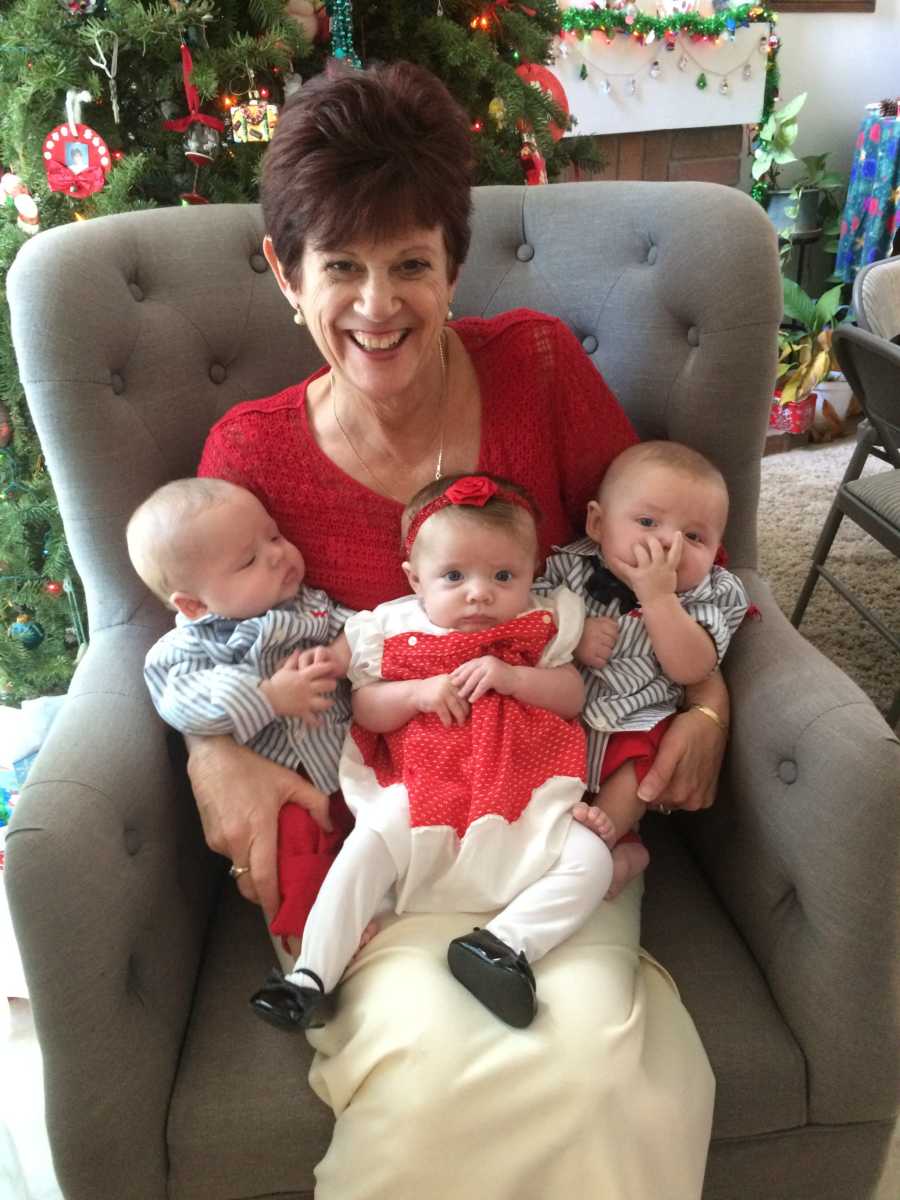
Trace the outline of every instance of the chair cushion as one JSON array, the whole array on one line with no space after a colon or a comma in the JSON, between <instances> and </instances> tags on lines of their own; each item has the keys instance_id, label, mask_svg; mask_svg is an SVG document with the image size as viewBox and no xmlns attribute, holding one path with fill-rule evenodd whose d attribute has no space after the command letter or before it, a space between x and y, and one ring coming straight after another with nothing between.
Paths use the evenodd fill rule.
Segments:
<instances>
[{"instance_id":1,"label":"chair cushion","mask_svg":"<svg viewBox=\"0 0 900 1200\"><path fill-rule=\"evenodd\" d=\"M323 1156L330 1137L332 1115L309 1090L306 1080L312 1053L304 1037L285 1035L254 1017L247 1002L272 965L273 953L259 913L226 882L209 935L206 955L171 1104L168 1131L171 1200L233 1200L313 1191L313 1165ZM805 1060L775 1007L760 971L676 832L685 818L650 817L643 823L651 857L644 908L644 944L672 973L705 1044L717 1081L714 1138L752 1136L805 1124Z\"/></svg>"},{"instance_id":2,"label":"chair cushion","mask_svg":"<svg viewBox=\"0 0 900 1200\"><path fill-rule=\"evenodd\" d=\"M844 489L860 502L865 504L886 521L900 529L900 470L896 469L866 476L845 484Z\"/></svg>"},{"instance_id":3,"label":"chair cushion","mask_svg":"<svg viewBox=\"0 0 900 1200\"><path fill-rule=\"evenodd\" d=\"M642 835L652 856L647 875L642 924L642 943L671 973L692 1016L710 1060L717 1086L712 1139L753 1136L803 1125L807 1120L805 1057L776 1006L762 972L678 834L679 826L694 819L687 814L669 817L649 815L642 821Z\"/></svg>"},{"instance_id":4,"label":"chair cushion","mask_svg":"<svg viewBox=\"0 0 900 1200\"><path fill-rule=\"evenodd\" d=\"M331 1113L308 1088L307 1078L313 1053L303 1033L287 1034L268 1026L254 1015L248 1002L274 964L274 953L259 909L243 899L227 878L208 936L206 952L168 1115L169 1200L240 1200L313 1194L313 1167L325 1155L333 1122Z\"/></svg>"}]
</instances>

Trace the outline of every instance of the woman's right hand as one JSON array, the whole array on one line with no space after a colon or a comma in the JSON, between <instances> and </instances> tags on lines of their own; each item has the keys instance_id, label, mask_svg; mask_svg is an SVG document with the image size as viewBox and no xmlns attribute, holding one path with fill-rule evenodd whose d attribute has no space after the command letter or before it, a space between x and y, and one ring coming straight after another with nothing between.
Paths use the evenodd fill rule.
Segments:
<instances>
[{"instance_id":1,"label":"woman's right hand","mask_svg":"<svg viewBox=\"0 0 900 1200\"><path fill-rule=\"evenodd\" d=\"M284 803L295 803L306 809L321 828L330 831L329 798L294 771L272 762L225 736L204 738L188 737L189 751L188 770L206 841L211 849L227 858L236 866L251 868L235 881L244 897L262 906L268 917L273 916L280 904L276 855L279 811Z\"/></svg>"}]
</instances>

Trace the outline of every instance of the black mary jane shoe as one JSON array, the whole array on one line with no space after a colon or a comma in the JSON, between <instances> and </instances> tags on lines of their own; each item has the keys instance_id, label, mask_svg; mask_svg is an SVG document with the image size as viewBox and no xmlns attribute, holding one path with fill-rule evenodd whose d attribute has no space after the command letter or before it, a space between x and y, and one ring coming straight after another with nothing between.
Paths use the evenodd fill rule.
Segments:
<instances>
[{"instance_id":1,"label":"black mary jane shoe","mask_svg":"<svg viewBox=\"0 0 900 1200\"><path fill-rule=\"evenodd\" d=\"M537 1007L535 979L524 953L517 954L501 940L487 930L476 928L471 933L454 939L448 947L448 963L451 971L458 981L491 1011L506 1023L517 1028L525 1028L533 1021Z\"/></svg>"},{"instance_id":2,"label":"black mary jane shoe","mask_svg":"<svg viewBox=\"0 0 900 1200\"><path fill-rule=\"evenodd\" d=\"M334 997L325 993L322 981L315 972L299 967L296 972L310 977L316 987L297 985L284 977L277 968L271 972L262 988L251 997L250 1004L259 1017L275 1027L292 1032L323 1027L334 1012Z\"/></svg>"}]
</instances>

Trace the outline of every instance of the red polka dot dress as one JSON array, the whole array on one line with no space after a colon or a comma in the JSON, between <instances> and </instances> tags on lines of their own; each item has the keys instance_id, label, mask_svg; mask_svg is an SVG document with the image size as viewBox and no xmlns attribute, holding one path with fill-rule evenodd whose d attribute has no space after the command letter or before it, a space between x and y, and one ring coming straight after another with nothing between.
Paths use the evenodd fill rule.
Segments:
<instances>
[{"instance_id":1,"label":"red polka dot dress","mask_svg":"<svg viewBox=\"0 0 900 1200\"><path fill-rule=\"evenodd\" d=\"M501 907L555 864L570 823L572 806L583 796L586 750L581 723L491 691L474 703L466 723L445 728L435 713L419 714L392 734L374 734L355 724L346 742L339 770L344 796L357 820L380 833L398 868L397 911L484 911ZM569 662L583 628L583 601L563 587L548 596L533 596L534 608L488 631L452 631L432 624L414 595L351 616L345 628L352 652L350 678L355 688L380 680L422 679L447 672L476 657L490 654L514 666L557 667Z\"/></svg>"}]
</instances>

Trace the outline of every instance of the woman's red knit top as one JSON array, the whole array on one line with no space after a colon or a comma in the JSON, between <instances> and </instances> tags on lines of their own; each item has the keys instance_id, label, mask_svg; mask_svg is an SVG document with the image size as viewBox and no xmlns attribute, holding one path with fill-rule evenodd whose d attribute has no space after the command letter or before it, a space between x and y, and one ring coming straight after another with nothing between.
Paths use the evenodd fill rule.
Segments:
<instances>
[{"instance_id":1,"label":"woman's red knit top","mask_svg":"<svg viewBox=\"0 0 900 1200\"><path fill-rule=\"evenodd\" d=\"M540 531L542 555L553 545L568 543L583 532L586 505L610 461L637 438L617 401L568 328L558 319L519 309L489 319L467 318L452 324L472 359L479 381L482 406L481 446L477 470L507 477L529 489L544 516ZM346 474L321 451L311 433L305 404L307 380L273 396L236 405L211 429L197 473L236 482L252 491L267 509L285 537L299 547L307 564L306 585L324 589L332 598L355 609L368 608L410 592L401 568L400 503L375 493Z\"/></svg>"}]
</instances>

